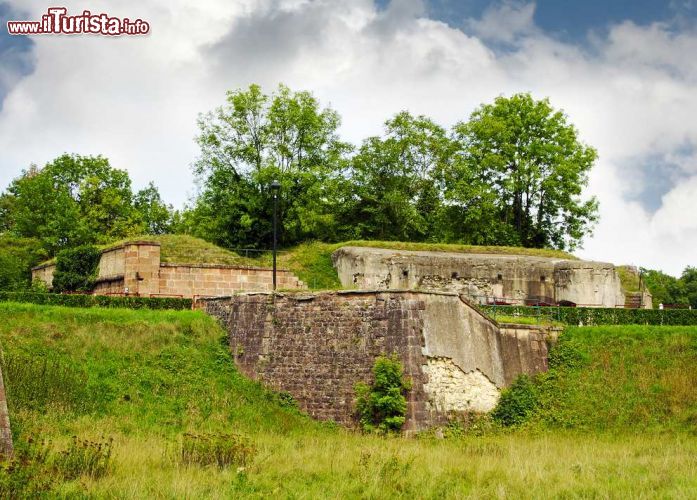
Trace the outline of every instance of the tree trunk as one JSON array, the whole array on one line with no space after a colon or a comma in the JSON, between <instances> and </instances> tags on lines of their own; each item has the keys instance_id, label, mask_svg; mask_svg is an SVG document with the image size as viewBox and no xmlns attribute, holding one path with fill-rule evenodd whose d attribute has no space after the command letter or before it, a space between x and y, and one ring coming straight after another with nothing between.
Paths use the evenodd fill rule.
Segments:
<instances>
[{"instance_id":1,"label":"tree trunk","mask_svg":"<svg viewBox=\"0 0 697 500\"><path fill-rule=\"evenodd\" d=\"M0 368L0 458L8 458L12 456L13 452L13 444L10 426L9 413L7 403L4 383L2 375L2 371Z\"/></svg>"}]
</instances>

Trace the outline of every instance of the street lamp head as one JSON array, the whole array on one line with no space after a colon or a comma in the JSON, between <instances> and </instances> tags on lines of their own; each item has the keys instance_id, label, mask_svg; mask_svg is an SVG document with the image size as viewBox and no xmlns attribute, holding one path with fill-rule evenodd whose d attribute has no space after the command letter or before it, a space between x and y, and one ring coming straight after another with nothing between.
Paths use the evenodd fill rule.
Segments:
<instances>
[{"instance_id":1,"label":"street lamp head","mask_svg":"<svg viewBox=\"0 0 697 500\"><path fill-rule=\"evenodd\" d=\"M277 191L279 190L281 186L280 184L277 180L273 180L270 185L270 186L273 191Z\"/></svg>"}]
</instances>

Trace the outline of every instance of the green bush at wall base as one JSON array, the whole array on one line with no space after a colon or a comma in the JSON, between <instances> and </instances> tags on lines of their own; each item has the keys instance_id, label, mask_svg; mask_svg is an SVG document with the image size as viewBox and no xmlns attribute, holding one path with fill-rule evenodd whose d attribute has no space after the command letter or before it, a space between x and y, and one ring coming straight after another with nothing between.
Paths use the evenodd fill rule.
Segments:
<instances>
[{"instance_id":1,"label":"green bush at wall base","mask_svg":"<svg viewBox=\"0 0 697 500\"><path fill-rule=\"evenodd\" d=\"M399 432L406 421L407 402L405 396L406 392L411 389L412 382L404 377L403 366L394 354L392 357L381 356L376 359L373 368L374 382L370 385L363 383L357 383L354 388L356 395L356 409L362 429L367 432L377 431L382 433Z\"/></svg>"},{"instance_id":2,"label":"green bush at wall base","mask_svg":"<svg viewBox=\"0 0 697 500\"><path fill-rule=\"evenodd\" d=\"M697 310L681 309L669 309L665 310L651 309L597 308L565 307L499 306L484 305L479 307L496 319L496 315L538 317L558 321L570 325L596 326L607 325L651 325L684 326L697 325Z\"/></svg>"},{"instance_id":3,"label":"green bush at wall base","mask_svg":"<svg viewBox=\"0 0 697 500\"><path fill-rule=\"evenodd\" d=\"M0 292L0 302L14 302L73 307L94 307L140 309L171 310L184 310L192 308L192 299L182 298L123 297L92 295L84 295L78 294L74 295L30 292Z\"/></svg>"}]
</instances>

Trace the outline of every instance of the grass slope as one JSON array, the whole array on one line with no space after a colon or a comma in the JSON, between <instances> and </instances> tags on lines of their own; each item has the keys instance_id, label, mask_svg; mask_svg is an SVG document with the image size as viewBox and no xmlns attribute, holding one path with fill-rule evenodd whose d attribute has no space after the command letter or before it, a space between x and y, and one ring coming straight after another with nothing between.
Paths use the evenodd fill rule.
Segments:
<instances>
[{"instance_id":1,"label":"grass slope","mask_svg":"<svg viewBox=\"0 0 697 500\"><path fill-rule=\"evenodd\" d=\"M225 498L237 497L336 498L527 498L590 497L619 498L653 496L688 499L697 489L697 439L686 430L694 393L695 329L571 329L567 341L583 353L586 375L568 370L547 382L555 386L555 403L546 409L560 414L569 425L538 425L512 431L492 428L482 434L464 433L456 426L445 430L453 438L442 440L426 434L419 439L367 437L311 421L283 403L283 399L240 376L233 366L221 329L211 318L197 312L78 309L0 303L0 335L14 436L18 447L30 437L47 439L60 451L73 435L93 440L114 437L113 465L109 474L97 480L83 475L56 483L50 496L90 498ZM182 465L175 459L177 442L185 431L226 433L234 431L249 437L258 450L252 464L224 469ZM664 431L634 433L634 422L646 423L641 429ZM675 425L653 426L666 417ZM552 430L561 427L578 428L580 432Z\"/></svg>"},{"instance_id":2,"label":"grass slope","mask_svg":"<svg viewBox=\"0 0 697 500\"><path fill-rule=\"evenodd\" d=\"M697 435L697 327L665 326L633 326L567 327L550 354L550 370L533 378L532 397L535 401L535 408L529 416L525 425L537 429L570 429L598 432L663 432L670 431L687 432Z\"/></svg>"}]
</instances>

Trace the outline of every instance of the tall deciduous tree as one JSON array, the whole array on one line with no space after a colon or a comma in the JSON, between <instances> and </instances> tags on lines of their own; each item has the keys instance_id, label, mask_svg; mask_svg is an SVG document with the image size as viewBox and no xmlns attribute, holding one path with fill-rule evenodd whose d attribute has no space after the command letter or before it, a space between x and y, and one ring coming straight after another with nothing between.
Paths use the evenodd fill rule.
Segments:
<instances>
[{"instance_id":1,"label":"tall deciduous tree","mask_svg":"<svg viewBox=\"0 0 697 500\"><path fill-rule=\"evenodd\" d=\"M597 201L593 198L584 201L581 196L588 179L588 174L597 157L596 151L579 140L577 132L562 112L553 109L547 99L535 100L528 94L518 94L509 98L498 97L493 104L486 104L474 111L468 122L459 123L454 129L454 137L460 146L454 178L446 186L446 197L487 214L483 221L497 217L507 240L514 235L517 241L508 241L529 247L552 247L562 249L573 249L590 232L597 217ZM463 186L463 181L475 187L475 193L458 192Z\"/></svg>"},{"instance_id":2,"label":"tall deciduous tree","mask_svg":"<svg viewBox=\"0 0 697 500\"><path fill-rule=\"evenodd\" d=\"M292 92L284 85L271 95L264 94L256 84L247 89L228 92L225 105L200 117L198 142L202 152L194 168L202 188L193 212L186 217L193 233L229 247L242 246L269 247L271 239L271 196L269 185L274 178L280 182L280 219L282 223L281 242L289 244L312 238L331 239L337 226L334 213L335 193L343 179L341 174L345 164L344 156L351 146L339 140L337 132L340 122L338 114L331 109L321 108L317 100L308 92Z\"/></svg>"}]
</instances>

